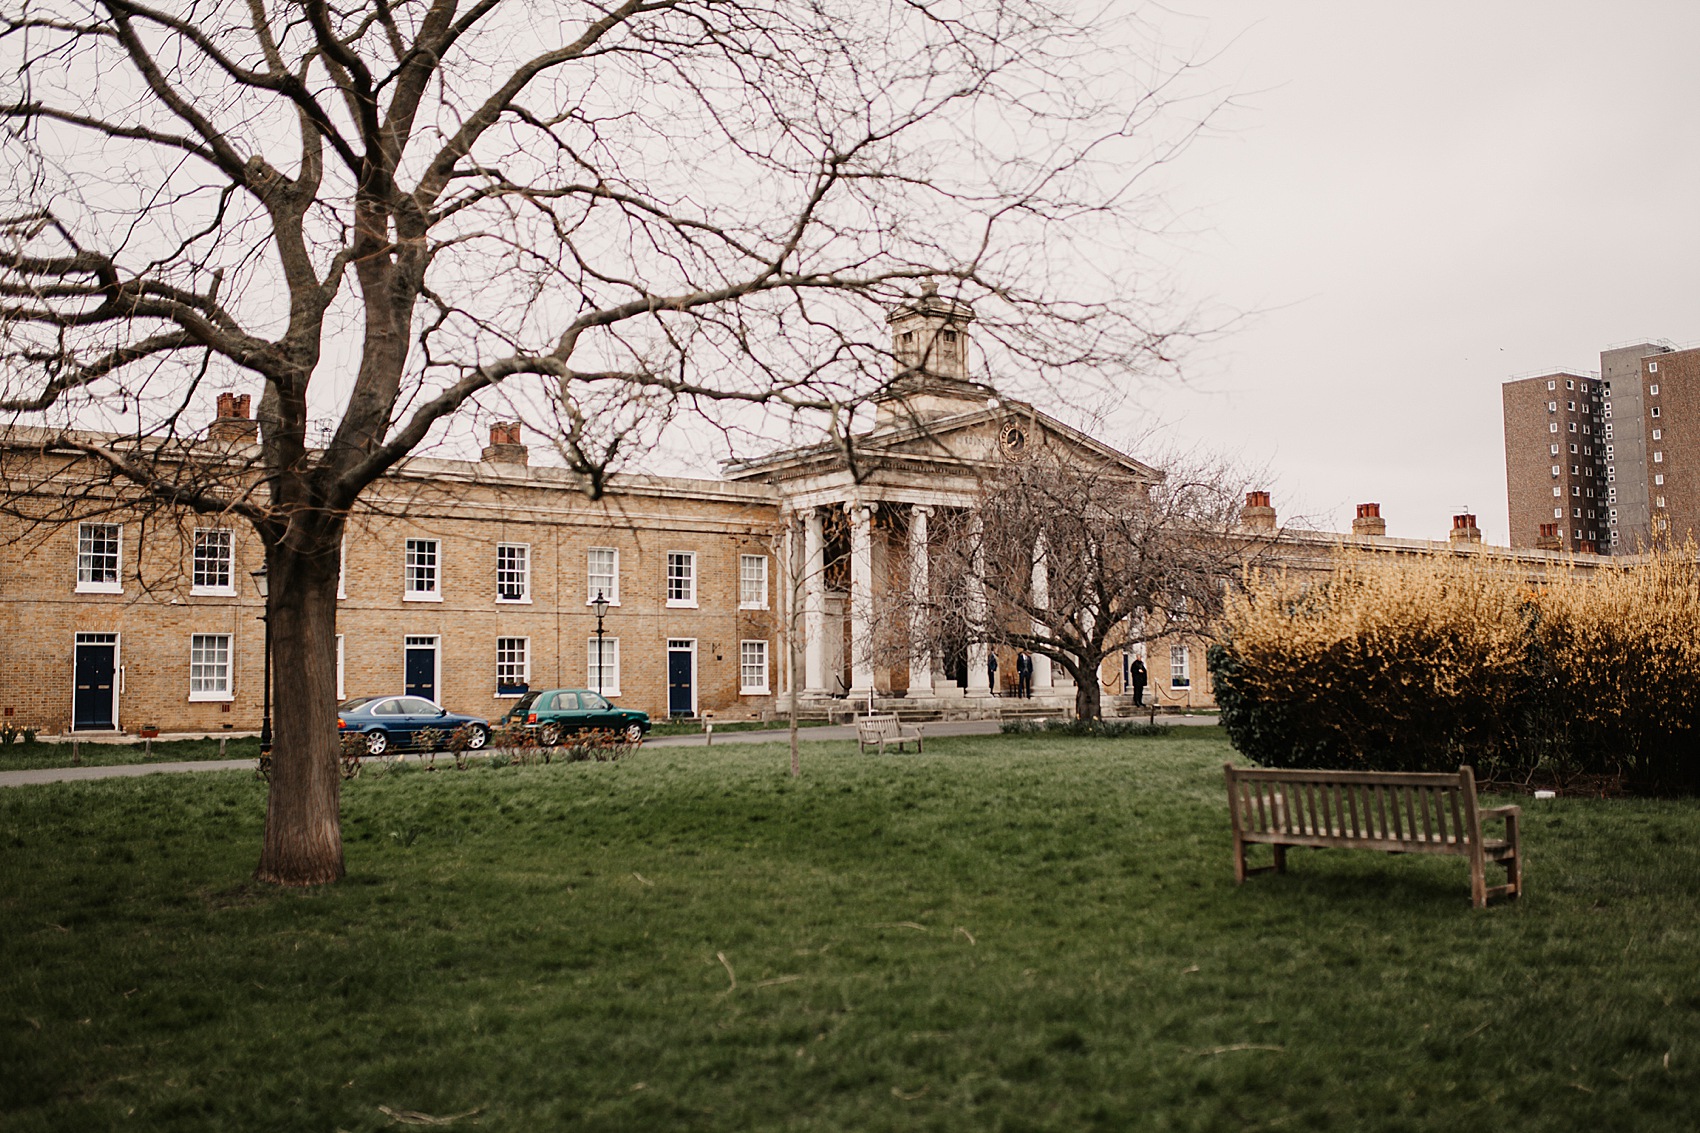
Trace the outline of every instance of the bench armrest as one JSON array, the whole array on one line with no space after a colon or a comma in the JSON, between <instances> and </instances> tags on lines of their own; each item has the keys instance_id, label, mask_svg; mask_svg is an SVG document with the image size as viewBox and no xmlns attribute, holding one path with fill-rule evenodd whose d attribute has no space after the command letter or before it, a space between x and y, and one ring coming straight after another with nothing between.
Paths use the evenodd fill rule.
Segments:
<instances>
[{"instance_id":1,"label":"bench armrest","mask_svg":"<svg viewBox=\"0 0 1700 1133\"><path fill-rule=\"evenodd\" d=\"M1518 804L1498 807L1483 808L1478 812L1483 820L1495 819L1516 818L1521 816L1521 808Z\"/></svg>"}]
</instances>

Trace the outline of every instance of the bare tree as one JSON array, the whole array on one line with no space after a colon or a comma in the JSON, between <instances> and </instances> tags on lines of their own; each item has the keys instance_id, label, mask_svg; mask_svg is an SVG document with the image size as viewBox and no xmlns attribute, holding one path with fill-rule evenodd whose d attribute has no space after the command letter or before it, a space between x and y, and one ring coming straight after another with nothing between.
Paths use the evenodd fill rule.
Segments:
<instances>
[{"instance_id":1,"label":"bare tree","mask_svg":"<svg viewBox=\"0 0 1700 1133\"><path fill-rule=\"evenodd\" d=\"M1222 462L1174 459L1155 477L1046 447L988 477L977 505L940 522L935 543L933 621L942 640L1008 646L1048 657L1074 678L1078 718L1089 721L1102 718L1101 665L1130 646L1171 635L1206 632L1221 608L1225 587L1272 542L1273 532L1248 530L1239 523L1246 477Z\"/></svg>"},{"instance_id":2,"label":"bare tree","mask_svg":"<svg viewBox=\"0 0 1700 1133\"><path fill-rule=\"evenodd\" d=\"M554 406L561 453L596 492L625 430L675 406L764 405L844 420L892 374L889 354L859 339L870 319L932 277L980 309L982 338L1039 376L1144 369L1166 358L1174 312L1115 274L1104 248L1138 232L1142 171L1165 160L1196 131L1152 131L1181 67L1139 88L1106 85L1093 54L1120 31L1081 23L1042 0L966 5L745 0L566 0L545 6L498 0L157 0L14 0L0 4L0 40L6 44L7 200L0 218L0 409L48 433L44 448L80 455L141 502L246 519L265 545L279 691L277 751L258 877L286 885L324 884L343 874L333 696L337 549L350 512L371 483L449 433L494 390ZM245 457L189 459L212 390L249 379L261 382L259 444Z\"/></svg>"}]
</instances>

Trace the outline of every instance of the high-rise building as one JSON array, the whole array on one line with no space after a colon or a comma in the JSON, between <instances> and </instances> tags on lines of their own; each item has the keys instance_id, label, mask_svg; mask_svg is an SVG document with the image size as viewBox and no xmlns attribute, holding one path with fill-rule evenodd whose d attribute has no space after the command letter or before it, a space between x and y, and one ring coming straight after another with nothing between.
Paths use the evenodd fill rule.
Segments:
<instances>
[{"instance_id":1,"label":"high-rise building","mask_svg":"<svg viewBox=\"0 0 1700 1133\"><path fill-rule=\"evenodd\" d=\"M1502 388L1511 546L1632 555L1657 542L1700 538L1700 349L1679 350L1667 343L1639 342L1605 349L1597 373L1559 372L1505 382Z\"/></svg>"}]
</instances>

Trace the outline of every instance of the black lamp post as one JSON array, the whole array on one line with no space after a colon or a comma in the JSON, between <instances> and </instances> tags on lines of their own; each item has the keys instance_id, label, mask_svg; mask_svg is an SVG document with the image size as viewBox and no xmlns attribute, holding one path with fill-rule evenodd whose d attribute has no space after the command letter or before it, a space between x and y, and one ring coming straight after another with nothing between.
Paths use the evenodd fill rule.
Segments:
<instances>
[{"instance_id":1,"label":"black lamp post","mask_svg":"<svg viewBox=\"0 0 1700 1133\"><path fill-rule=\"evenodd\" d=\"M603 684L603 674L605 667L605 657L603 647L604 619L610 604L600 589L591 604L597 619L596 639L598 648L597 663L596 692L601 696Z\"/></svg>"},{"instance_id":2,"label":"black lamp post","mask_svg":"<svg viewBox=\"0 0 1700 1133\"><path fill-rule=\"evenodd\" d=\"M260 596L266 601L266 612L258 618L265 623L263 673L263 714L260 738L260 752L262 759L269 756L272 747L270 661L271 647L271 628L269 618L269 596L268 573L266 565L262 564L258 570L251 572Z\"/></svg>"}]
</instances>

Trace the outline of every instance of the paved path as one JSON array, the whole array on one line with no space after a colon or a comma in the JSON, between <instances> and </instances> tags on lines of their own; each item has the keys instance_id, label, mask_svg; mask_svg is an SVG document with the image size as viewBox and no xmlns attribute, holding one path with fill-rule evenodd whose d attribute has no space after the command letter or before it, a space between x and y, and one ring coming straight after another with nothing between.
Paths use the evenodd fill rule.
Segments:
<instances>
[{"instance_id":1,"label":"paved path","mask_svg":"<svg viewBox=\"0 0 1700 1133\"><path fill-rule=\"evenodd\" d=\"M96 780L175 772L254 771L255 760L237 759L49 768L0 772L0 788L57 782ZM1000 721L987 719L932 722L924 724L926 735L940 737L991 735L999 733ZM779 743L788 740L789 730L782 729L720 733L721 745L737 743ZM829 742L855 739L855 730L852 724L801 728L800 739L805 742ZM645 747L700 747L709 745L705 734L657 737L646 741ZM1173 716L1162 718L1161 722L1168 725L1209 726L1217 723L1216 716ZM417 762L421 757L415 755L402 757Z\"/></svg>"}]
</instances>

